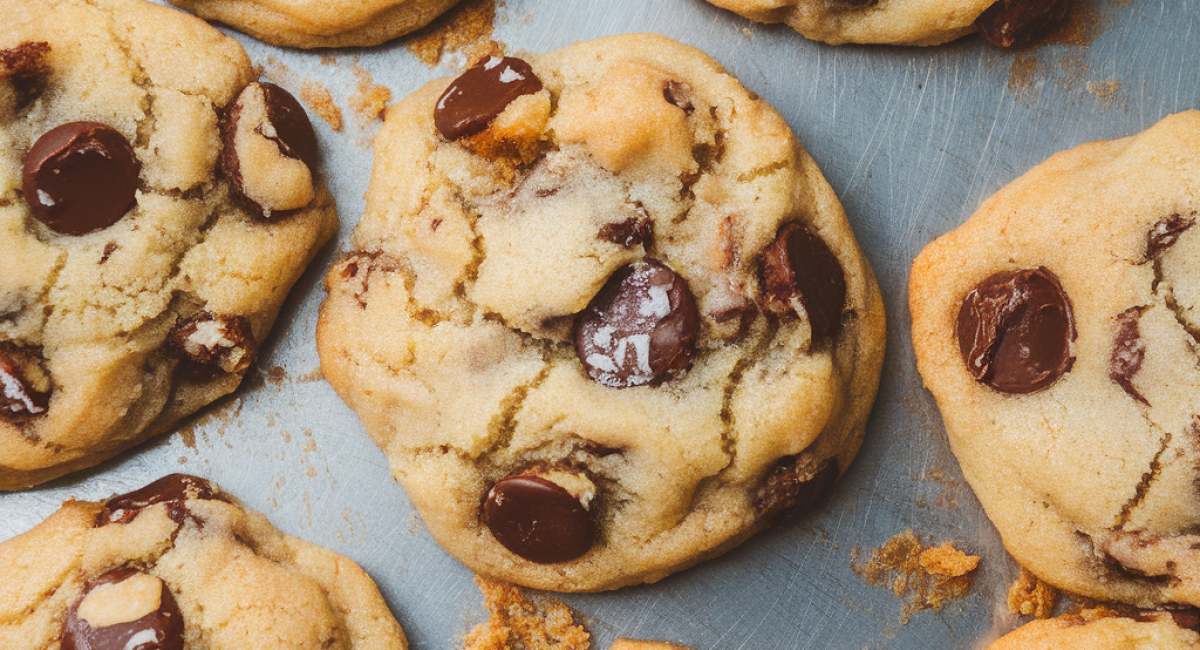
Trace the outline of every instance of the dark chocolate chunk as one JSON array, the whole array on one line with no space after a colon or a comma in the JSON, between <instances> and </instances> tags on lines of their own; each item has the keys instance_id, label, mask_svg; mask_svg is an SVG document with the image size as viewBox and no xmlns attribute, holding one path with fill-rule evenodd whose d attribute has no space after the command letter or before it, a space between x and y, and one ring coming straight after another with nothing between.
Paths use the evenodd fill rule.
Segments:
<instances>
[{"instance_id":1,"label":"dark chocolate chunk","mask_svg":"<svg viewBox=\"0 0 1200 650\"><path fill-rule=\"evenodd\" d=\"M621 246L626 249L631 249L640 244L649 245L653 237L653 223L644 210L639 210L638 214L621 222L604 224L599 231L600 238Z\"/></svg>"},{"instance_id":2,"label":"dark chocolate chunk","mask_svg":"<svg viewBox=\"0 0 1200 650\"><path fill-rule=\"evenodd\" d=\"M664 83L663 88L663 94L664 98L667 102L680 108L689 116L694 110L694 105L692 99L693 92L691 88L688 84L671 80Z\"/></svg>"},{"instance_id":3,"label":"dark chocolate chunk","mask_svg":"<svg viewBox=\"0 0 1200 650\"><path fill-rule=\"evenodd\" d=\"M38 356L10 344L0 344L0 416L10 421L24 421L43 414L48 410L50 396L49 383ZM39 390L38 384L43 384L43 389Z\"/></svg>"},{"instance_id":4,"label":"dark chocolate chunk","mask_svg":"<svg viewBox=\"0 0 1200 650\"><path fill-rule=\"evenodd\" d=\"M1028 393L1047 387L1072 368L1074 361L1071 346L1076 334L1071 304L1056 276L1044 267L997 273L983 281L964 298L957 319L957 335L962 355L969 371L976 380L1004 393Z\"/></svg>"},{"instance_id":5,"label":"dark chocolate chunk","mask_svg":"<svg viewBox=\"0 0 1200 650\"><path fill-rule=\"evenodd\" d=\"M106 501L96 519L94 526L99 527L110 524L123 524L133 520L143 509L159 504L166 504L170 518L177 523L182 523L187 513L185 503L187 499L230 501L206 479L187 474L175 473L157 480L144 487L132 492L115 496Z\"/></svg>"},{"instance_id":6,"label":"dark chocolate chunk","mask_svg":"<svg viewBox=\"0 0 1200 650\"><path fill-rule=\"evenodd\" d=\"M252 109L249 103L260 101L254 88L261 88L262 111L266 117L265 123L257 127L254 132L275 143L283 156L302 161L310 171L315 171L319 160L318 141L314 130L306 112L297 100L286 90L274 84L266 82L254 82L246 87L224 115L221 131L223 148L220 160L222 171L240 199L265 218L279 215L268 206L261 206L248 196L241 171L241 156L235 145L237 130L244 113Z\"/></svg>"},{"instance_id":7,"label":"dark chocolate chunk","mask_svg":"<svg viewBox=\"0 0 1200 650\"><path fill-rule=\"evenodd\" d=\"M14 110L21 111L34 99L49 68L46 62L46 56L51 49L48 42L23 42L12 48L0 50L0 78L9 81L15 93L15 102Z\"/></svg>"},{"instance_id":8,"label":"dark chocolate chunk","mask_svg":"<svg viewBox=\"0 0 1200 650\"><path fill-rule=\"evenodd\" d=\"M1139 320L1143 310L1139 308L1130 308L1117 317L1115 342L1110 361L1110 378L1123 388L1126 393L1146 406L1150 406L1149 401L1132 385L1132 379L1140 369L1145 358L1146 342L1140 337Z\"/></svg>"},{"instance_id":9,"label":"dark chocolate chunk","mask_svg":"<svg viewBox=\"0 0 1200 650\"><path fill-rule=\"evenodd\" d=\"M1195 224L1195 217L1183 217L1177 213L1155 223L1147 235L1147 248L1146 259L1150 259L1163 250L1175 244L1179 237Z\"/></svg>"},{"instance_id":10,"label":"dark chocolate chunk","mask_svg":"<svg viewBox=\"0 0 1200 650\"><path fill-rule=\"evenodd\" d=\"M106 125L94 122L71 122L44 133L35 143L26 156L22 181L24 196L34 217L56 232L71 235L81 235L108 227L120 220L134 205L140 167L131 145L121 133Z\"/></svg>"},{"instance_id":11,"label":"dark chocolate chunk","mask_svg":"<svg viewBox=\"0 0 1200 650\"><path fill-rule=\"evenodd\" d=\"M483 131L512 101L521 96L538 92L544 87L527 62L515 57L490 57L477 63L453 81L440 97L434 110L434 123L439 133L448 140L454 141Z\"/></svg>"},{"instance_id":12,"label":"dark chocolate chunk","mask_svg":"<svg viewBox=\"0 0 1200 650\"><path fill-rule=\"evenodd\" d=\"M88 584L82 597L70 607L63 622L61 646L62 650L184 650L184 630L183 617L176 601L168 586L158 578L135 570L126 568L106 573ZM110 615L103 609L110 603L87 605L88 598L103 598L116 607L128 607L117 594L103 595L97 589L120 589L122 585L132 589L131 579L140 583L157 582L161 589L156 607L136 620L124 621L119 615L108 625ZM86 620L89 613L94 620ZM147 605L153 606L152 599Z\"/></svg>"},{"instance_id":13,"label":"dark chocolate chunk","mask_svg":"<svg viewBox=\"0 0 1200 650\"><path fill-rule=\"evenodd\" d=\"M837 258L824 241L802 224L788 223L781 228L774 242L765 249L763 255L763 280L765 304L767 310L777 315L807 315L815 342L835 337L841 329L846 297L846 284L843 270Z\"/></svg>"},{"instance_id":14,"label":"dark chocolate chunk","mask_svg":"<svg viewBox=\"0 0 1200 650\"><path fill-rule=\"evenodd\" d=\"M488 493L482 509L482 519L497 541L510 551L530 561L543 564L565 562L580 557L592 547L596 536L591 516L579 500L562 487L548 480L532 475L514 475L497 482Z\"/></svg>"},{"instance_id":15,"label":"dark chocolate chunk","mask_svg":"<svg viewBox=\"0 0 1200 650\"><path fill-rule=\"evenodd\" d=\"M1069 0L997 0L976 19L975 24L985 39L999 47L1019 47L1029 45L1044 36L1061 23L1067 14Z\"/></svg>"},{"instance_id":16,"label":"dark chocolate chunk","mask_svg":"<svg viewBox=\"0 0 1200 650\"><path fill-rule=\"evenodd\" d=\"M837 459L816 460L810 453L780 459L757 490L753 503L755 511L760 518L782 513L791 514L803 514L818 506L828 497L839 474Z\"/></svg>"},{"instance_id":17,"label":"dark chocolate chunk","mask_svg":"<svg viewBox=\"0 0 1200 650\"><path fill-rule=\"evenodd\" d=\"M618 269L578 318L575 335L577 354L590 378L605 386L621 388L661 382L686 370L693 354L699 326L698 313L694 298L686 282L669 268L654 260L646 259Z\"/></svg>"},{"instance_id":18,"label":"dark chocolate chunk","mask_svg":"<svg viewBox=\"0 0 1200 650\"><path fill-rule=\"evenodd\" d=\"M230 374L243 373L250 367L255 355L255 342L249 322L245 317L213 314L203 310L198 314L176 325L168 337L170 345L197 369Z\"/></svg>"}]
</instances>

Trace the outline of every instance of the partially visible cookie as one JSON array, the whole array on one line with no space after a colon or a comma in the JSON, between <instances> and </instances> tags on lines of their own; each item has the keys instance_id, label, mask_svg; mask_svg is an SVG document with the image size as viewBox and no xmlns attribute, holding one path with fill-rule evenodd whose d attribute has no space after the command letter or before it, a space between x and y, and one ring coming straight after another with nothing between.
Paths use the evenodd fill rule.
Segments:
<instances>
[{"instance_id":1,"label":"partially visible cookie","mask_svg":"<svg viewBox=\"0 0 1200 650\"><path fill-rule=\"evenodd\" d=\"M990 42L1001 47L1023 46L1035 42L1061 22L1066 15L1069 0L708 0L714 4L756 21L767 23L785 23L808 38L836 45L850 43L929 46L944 43L978 31Z\"/></svg>"},{"instance_id":2,"label":"partially visible cookie","mask_svg":"<svg viewBox=\"0 0 1200 650\"><path fill-rule=\"evenodd\" d=\"M913 338L919 371L942 412L950 442L968 480L1017 561L1054 586L1090 597L1148 607L1171 602L1200 606L1200 344L1200 126L1200 110L1167 117L1143 133L1123 139L1086 144L1051 157L992 196L964 225L932 242L915 260L910 280Z\"/></svg>"},{"instance_id":3,"label":"partially visible cookie","mask_svg":"<svg viewBox=\"0 0 1200 650\"><path fill-rule=\"evenodd\" d=\"M173 4L209 20L221 22L263 41L280 46L308 48L372 46L401 36L424 26L460 0L289 0L169 0Z\"/></svg>"},{"instance_id":4,"label":"partially visible cookie","mask_svg":"<svg viewBox=\"0 0 1200 650\"><path fill-rule=\"evenodd\" d=\"M101 502L67 501L60 510L30 531L0 544L0 635L7 650L84 650L157 650L270 648L274 650L406 650L405 637L370 577L346 557L275 530L263 515L246 508L235 498L203 478L175 473L136 491Z\"/></svg>"},{"instance_id":5,"label":"partially visible cookie","mask_svg":"<svg viewBox=\"0 0 1200 650\"><path fill-rule=\"evenodd\" d=\"M102 461L170 427L174 422L237 388L291 286L336 227L334 201L317 176L317 139L303 109L284 89L254 81L254 70L241 46L197 18L141 0L0 0L0 138L0 344L0 490L30 486Z\"/></svg>"},{"instance_id":6,"label":"partially visible cookie","mask_svg":"<svg viewBox=\"0 0 1200 650\"><path fill-rule=\"evenodd\" d=\"M833 191L778 114L703 53L657 35L627 35L580 43L547 55L484 58L458 78L433 81L390 109L375 145L375 166L351 252L331 268L317 334L323 372L342 397L357 411L439 542L477 573L529 586L568 591L597 590L653 580L728 549L781 513L812 508L849 464L860 444L879 377L885 324L878 288Z\"/></svg>"},{"instance_id":7,"label":"partially visible cookie","mask_svg":"<svg viewBox=\"0 0 1200 650\"><path fill-rule=\"evenodd\" d=\"M695 650L690 647L675 643L658 641L652 641L633 639L619 638L614 641L609 650Z\"/></svg>"},{"instance_id":8,"label":"partially visible cookie","mask_svg":"<svg viewBox=\"0 0 1200 650\"><path fill-rule=\"evenodd\" d=\"M1195 629L1199 621L1194 614L1173 614L1169 612L1148 612L1130 617L1119 615L1108 610L1096 609L1050 619L1031 622L1006 635L989 646L987 650L1194 650L1200 646L1200 634Z\"/></svg>"}]
</instances>

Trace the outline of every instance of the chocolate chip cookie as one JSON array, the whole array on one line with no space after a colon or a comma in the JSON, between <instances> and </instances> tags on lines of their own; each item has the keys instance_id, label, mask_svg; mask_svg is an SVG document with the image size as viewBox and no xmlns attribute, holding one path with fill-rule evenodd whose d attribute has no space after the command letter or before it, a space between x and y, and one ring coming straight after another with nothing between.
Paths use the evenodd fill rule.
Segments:
<instances>
[{"instance_id":1,"label":"chocolate chip cookie","mask_svg":"<svg viewBox=\"0 0 1200 650\"><path fill-rule=\"evenodd\" d=\"M290 47L311 48L373 46L401 36L424 26L456 4L457 0L279 0L168 0L173 4L209 20L218 21L268 43Z\"/></svg>"},{"instance_id":2,"label":"chocolate chip cookie","mask_svg":"<svg viewBox=\"0 0 1200 650\"><path fill-rule=\"evenodd\" d=\"M0 215L0 490L30 486L99 462L169 428L174 422L237 388L292 284L337 225L333 200L316 176L317 142L307 115L292 96L275 85L255 82L253 69L241 46L197 18L141 0L0 0L0 133L3 137Z\"/></svg>"},{"instance_id":3,"label":"chocolate chip cookie","mask_svg":"<svg viewBox=\"0 0 1200 650\"><path fill-rule=\"evenodd\" d=\"M1010 633L988 646L988 650L1121 650L1133 648L1143 648L1157 650L1193 650L1200 646L1200 635L1197 631L1200 621L1194 613L1155 611L1126 616L1102 608L1098 608L1052 619L1031 622Z\"/></svg>"},{"instance_id":4,"label":"chocolate chip cookie","mask_svg":"<svg viewBox=\"0 0 1200 650\"><path fill-rule=\"evenodd\" d=\"M931 243L915 261L910 281L913 338L920 373L940 406L954 453L1012 555L1038 577L1058 587L1091 597L1149 607L1167 602L1200 606L1200 443L1200 227L1200 110L1170 116L1138 136L1087 144L1051 157L990 198L963 226Z\"/></svg>"},{"instance_id":5,"label":"chocolate chip cookie","mask_svg":"<svg viewBox=\"0 0 1200 650\"><path fill-rule=\"evenodd\" d=\"M1002 47L1019 47L1035 43L1060 23L1066 16L1069 0L708 0L715 4L758 22L785 23L807 38L832 44L861 43L926 46L940 44L977 32L994 45Z\"/></svg>"},{"instance_id":6,"label":"chocolate chip cookie","mask_svg":"<svg viewBox=\"0 0 1200 650\"><path fill-rule=\"evenodd\" d=\"M245 508L238 500L203 478L175 473L140 489L102 502L67 501L60 510L28 532L0 544L0 636L8 650L37 650L60 647L64 650L182 650L192 648L223 650L257 647L285 650L406 650L405 637L369 576L346 557L275 530L263 515Z\"/></svg>"},{"instance_id":7,"label":"chocolate chip cookie","mask_svg":"<svg viewBox=\"0 0 1200 650\"><path fill-rule=\"evenodd\" d=\"M885 324L877 286L832 190L777 113L701 52L656 35L627 35L579 43L548 55L487 56L457 78L433 81L390 109L379 137L366 207L349 252L330 270L317 334L323 372L342 397L357 411L440 544L478 573L530 586L567 591L599 590L653 580L729 549L782 512L803 511L820 500L857 451L879 378Z\"/></svg>"}]
</instances>

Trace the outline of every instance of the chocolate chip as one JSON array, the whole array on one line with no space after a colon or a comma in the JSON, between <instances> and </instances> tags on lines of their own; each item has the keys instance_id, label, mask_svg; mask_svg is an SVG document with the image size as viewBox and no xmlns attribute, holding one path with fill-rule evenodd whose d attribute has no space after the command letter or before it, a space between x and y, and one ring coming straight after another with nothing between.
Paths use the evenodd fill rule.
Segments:
<instances>
[{"instance_id":1,"label":"chocolate chip","mask_svg":"<svg viewBox=\"0 0 1200 650\"><path fill-rule=\"evenodd\" d=\"M49 378L42 366L40 358L29 351L10 344L0 344L0 416L9 421L23 421L42 415L47 411L51 392Z\"/></svg>"},{"instance_id":2,"label":"chocolate chip","mask_svg":"<svg viewBox=\"0 0 1200 650\"><path fill-rule=\"evenodd\" d=\"M140 167L131 145L121 133L106 125L94 122L71 122L48 131L37 140L26 156L22 181L24 196L34 217L56 232L71 235L81 235L108 227L120 220L134 205Z\"/></svg>"},{"instance_id":3,"label":"chocolate chip","mask_svg":"<svg viewBox=\"0 0 1200 650\"><path fill-rule=\"evenodd\" d=\"M160 579L132 569L120 569L100 576L89 584L80 600L70 607L63 622L61 646L62 650L184 650L184 629L183 618L172 592ZM148 599L146 605L151 610L134 620L123 620L139 613L135 605L123 601L124 594L103 595L105 590L111 592L124 586L132 592L135 588L133 583L138 583L136 589L142 593L131 594ZM89 606L85 603L90 598L106 598L106 604ZM156 581L159 586L159 594L152 593ZM115 611L105 611L105 606L111 606ZM94 617L90 622L86 617L89 613ZM145 594L147 584L152 591Z\"/></svg>"},{"instance_id":4,"label":"chocolate chip","mask_svg":"<svg viewBox=\"0 0 1200 650\"><path fill-rule=\"evenodd\" d=\"M1139 320L1143 310L1139 308L1130 308L1117 317L1117 331L1110 360L1110 378L1123 388L1126 393L1146 406L1150 406L1149 402L1132 384L1133 377L1140 369L1145 358L1146 342L1140 337Z\"/></svg>"},{"instance_id":5,"label":"chocolate chip","mask_svg":"<svg viewBox=\"0 0 1200 650\"><path fill-rule=\"evenodd\" d=\"M800 514L810 511L828 497L839 474L839 468L836 459L817 460L811 453L781 458L768 474L756 492L753 504L755 511L760 518L782 513Z\"/></svg>"},{"instance_id":6,"label":"chocolate chip","mask_svg":"<svg viewBox=\"0 0 1200 650\"><path fill-rule=\"evenodd\" d=\"M493 56L478 62L453 81L440 97L434 110L434 122L439 133L448 140L455 141L482 131L514 100L521 96L538 92L544 87L528 63L518 58Z\"/></svg>"},{"instance_id":7,"label":"chocolate chip","mask_svg":"<svg viewBox=\"0 0 1200 650\"><path fill-rule=\"evenodd\" d=\"M565 562L580 557L590 549L595 540L595 530L590 514L575 496L551 481L533 475L514 475L497 482L488 493L482 509L482 519L497 541L510 551L530 561L543 564Z\"/></svg>"},{"instance_id":8,"label":"chocolate chip","mask_svg":"<svg viewBox=\"0 0 1200 650\"><path fill-rule=\"evenodd\" d=\"M578 318L575 337L577 354L590 378L605 386L621 388L660 382L683 372L690 363L699 326L698 314L694 298L686 282L669 268L654 260L646 259L618 269Z\"/></svg>"},{"instance_id":9,"label":"chocolate chip","mask_svg":"<svg viewBox=\"0 0 1200 650\"><path fill-rule=\"evenodd\" d=\"M1146 259L1150 259L1163 250L1173 245L1183 233L1195 224L1195 217L1185 218L1177 213L1155 223L1147 235L1147 248Z\"/></svg>"},{"instance_id":10,"label":"chocolate chip","mask_svg":"<svg viewBox=\"0 0 1200 650\"><path fill-rule=\"evenodd\" d=\"M163 477L135 491L112 497L105 502L94 523L97 528L110 524L123 524L133 520L142 510L157 504L167 504L167 510L171 519L177 523L182 523L187 512L185 503L187 499L229 501L213 484L205 479L187 474L177 473Z\"/></svg>"},{"instance_id":11,"label":"chocolate chip","mask_svg":"<svg viewBox=\"0 0 1200 650\"><path fill-rule=\"evenodd\" d=\"M27 106L35 97L45 76L49 71L45 56L50 52L50 45L46 42L24 42L12 48L0 50L0 79L9 80L15 94L14 110L19 112Z\"/></svg>"},{"instance_id":12,"label":"chocolate chip","mask_svg":"<svg viewBox=\"0 0 1200 650\"><path fill-rule=\"evenodd\" d=\"M694 105L692 101L692 88L687 84L671 80L664 83L663 88L663 96L666 101L684 110L685 114L690 115L694 110Z\"/></svg>"},{"instance_id":13,"label":"chocolate chip","mask_svg":"<svg viewBox=\"0 0 1200 650\"><path fill-rule=\"evenodd\" d=\"M310 120L300 103L286 90L272 83L256 82L248 85L225 113L221 130L223 147L220 160L222 170L238 197L264 218L278 217L280 213L299 208L306 204L276 204L269 191L256 187L243 171L243 159L252 156L246 150L247 129L255 135L271 142L283 157L301 161L311 173L316 169L319 159L318 141Z\"/></svg>"},{"instance_id":14,"label":"chocolate chip","mask_svg":"<svg viewBox=\"0 0 1200 650\"><path fill-rule=\"evenodd\" d=\"M846 297L846 284L843 270L837 258L823 240L802 224L788 223L781 228L774 242L765 249L763 255L763 279L765 306L768 311L781 316L807 316L815 342L835 337L841 329Z\"/></svg>"},{"instance_id":15,"label":"chocolate chip","mask_svg":"<svg viewBox=\"0 0 1200 650\"><path fill-rule=\"evenodd\" d=\"M640 210L638 215L629 218L621 222L604 224L599 231L599 238L621 246L626 249L631 249L638 245L644 244L649 245L653 237L653 223L644 210Z\"/></svg>"},{"instance_id":16,"label":"chocolate chip","mask_svg":"<svg viewBox=\"0 0 1200 650\"><path fill-rule=\"evenodd\" d=\"M243 373L250 367L255 355L255 342L249 321L243 316L219 315L204 311L178 324L171 332L168 338L169 344L197 369L230 374Z\"/></svg>"},{"instance_id":17,"label":"chocolate chip","mask_svg":"<svg viewBox=\"0 0 1200 650\"><path fill-rule=\"evenodd\" d=\"M1043 266L1038 268L997 273L981 283L964 298L957 319L957 334L961 352L969 372L976 380L1004 393L1028 393L1047 387L1072 368L1074 359L1071 349L1076 333L1071 304L1056 276Z\"/></svg>"},{"instance_id":18,"label":"chocolate chip","mask_svg":"<svg viewBox=\"0 0 1200 650\"><path fill-rule=\"evenodd\" d=\"M1001 47L1025 46L1031 44L1046 34L1060 23L1065 18L1069 4L1068 0L997 0L976 19L975 24L984 38L994 45Z\"/></svg>"}]
</instances>

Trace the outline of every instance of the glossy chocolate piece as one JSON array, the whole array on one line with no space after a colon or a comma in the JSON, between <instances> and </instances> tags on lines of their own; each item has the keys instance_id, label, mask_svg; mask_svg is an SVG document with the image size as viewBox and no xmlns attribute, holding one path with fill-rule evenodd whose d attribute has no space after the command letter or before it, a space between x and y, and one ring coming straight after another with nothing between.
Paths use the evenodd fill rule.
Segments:
<instances>
[{"instance_id":1,"label":"glossy chocolate piece","mask_svg":"<svg viewBox=\"0 0 1200 650\"><path fill-rule=\"evenodd\" d=\"M819 342L833 338L840 332L847 291L844 272L837 258L823 240L802 224L788 223L781 228L774 242L765 249L763 255L763 281L766 310L785 317L801 315L795 306L798 301L811 326L813 340Z\"/></svg>"},{"instance_id":2,"label":"glossy chocolate piece","mask_svg":"<svg viewBox=\"0 0 1200 650\"><path fill-rule=\"evenodd\" d=\"M140 574L137 570L127 568L109 572L92 581L87 587L82 598L70 607L63 622L61 650L184 650L184 628L183 617L172 593L165 583L161 583L161 594L158 608L135 620L95 628L79 615L80 605L92 591L101 586L119 584Z\"/></svg>"},{"instance_id":3,"label":"glossy chocolate piece","mask_svg":"<svg viewBox=\"0 0 1200 650\"><path fill-rule=\"evenodd\" d=\"M620 388L656 383L684 372L690 363L698 333L699 319L695 300L686 282L669 268L654 260L646 259L618 269L578 318L575 337L577 354L590 378L605 386Z\"/></svg>"},{"instance_id":4,"label":"glossy chocolate piece","mask_svg":"<svg viewBox=\"0 0 1200 650\"><path fill-rule=\"evenodd\" d=\"M30 366L40 362L33 355L24 350L8 344L0 344L0 418L12 421L24 421L44 414L49 407L50 391L39 391L30 377L31 371L36 370Z\"/></svg>"},{"instance_id":5,"label":"glossy chocolate piece","mask_svg":"<svg viewBox=\"0 0 1200 650\"><path fill-rule=\"evenodd\" d=\"M265 209L247 195L241 171L241 162L235 143L235 137L245 104L253 95L253 86L261 87L268 126L260 127L256 132L275 143L283 156L302 161L311 172L315 172L319 159L318 141L314 130L306 112L297 100L286 90L274 84L266 82L256 82L246 87L228 110L222 124L222 152L220 160L222 171L231 184L237 196L264 217L278 215Z\"/></svg>"},{"instance_id":6,"label":"glossy chocolate piece","mask_svg":"<svg viewBox=\"0 0 1200 650\"><path fill-rule=\"evenodd\" d=\"M521 96L538 92L544 87L527 62L515 57L490 57L477 63L453 81L440 97L434 110L434 123L439 133L448 140L453 141L482 132L512 101Z\"/></svg>"},{"instance_id":7,"label":"glossy chocolate piece","mask_svg":"<svg viewBox=\"0 0 1200 650\"><path fill-rule=\"evenodd\" d=\"M1132 380L1143 364L1146 350L1146 342L1140 337L1139 322L1142 310L1138 308L1130 308L1117 317L1114 345L1110 361L1110 378L1119 385L1133 398L1146 406L1150 406L1149 401L1132 385Z\"/></svg>"},{"instance_id":8,"label":"glossy chocolate piece","mask_svg":"<svg viewBox=\"0 0 1200 650\"><path fill-rule=\"evenodd\" d=\"M1147 235L1147 248L1146 259L1150 259L1162 251L1175 244L1179 237L1195 224L1195 217L1186 217L1176 214L1156 222Z\"/></svg>"},{"instance_id":9,"label":"glossy chocolate piece","mask_svg":"<svg viewBox=\"0 0 1200 650\"><path fill-rule=\"evenodd\" d=\"M547 564L570 561L585 554L594 543L596 535L591 516L578 499L557 484L534 475L514 475L497 482L488 493L482 509L482 520L500 544L521 557L536 563Z\"/></svg>"},{"instance_id":10,"label":"glossy chocolate piece","mask_svg":"<svg viewBox=\"0 0 1200 650\"><path fill-rule=\"evenodd\" d=\"M220 315L203 311L198 314L177 324L168 337L169 344L197 370L213 373L240 374L249 369L255 356L256 346L249 321L243 316Z\"/></svg>"},{"instance_id":11,"label":"glossy chocolate piece","mask_svg":"<svg viewBox=\"0 0 1200 650\"><path fill-rule=\"evenodd\" d=\"M15 111L21 111L34 99L49 68L46 62L46 56L51 50L48 42L35 41L37 42L23 42L14 47L0 50L0 78L9 81L15 93Z\"/></svg>"},{"instance_id":12,"label":"glossy chocolate piece","mask_svg":"<svg viewBox=\"0 0 1200 650\"><path fill-rule=\"evenodd\" d=\"M984 38L994 45L1001 47L1019 47L1032 44L1058 26L1065 18L1069 4L1069 0L998 0L977 18L975 23Z\"/></svg>"},{"instance_id":13,"label":"glossy chocolate piece","mask_svg":"<svg viewBox=\"0 0 1200 650\"><path fill-rule=\"evenodd\" d=\"M755 511L760 518L780 514L804 514L821 504L829 495L840 470L836 459L817 460L807 453L796 456L782 458L768 474L756 492L754 502Z\"/></svg>"},{"instance_id":14,"label":"glossy chocolate piece","mask_svg":"<svg viewBox=\"0 0 1200 650\"><path fill-rule=\"evenodd\" d=\"M997 273L980 284L964 298L957 319L957 335L964 362L975 379L1001 392L1013 394L1028 393L1047 387L1072 368L1074 357L1070 346L1077 336L1071 304L1056 276L1043 266L1038 268Z\"/></svg>"},{"instance_id":15,"label":"glossy chocolate piece","mask_svg":"<svg viewBox=\"0 0 1200 650\"><path fill-rule=\"evenodd\" d=\"M106 228L117 222L133 207L139 182L140 162L136 159L132 146L121 133L106 125L94 122L71 122L48 131L37 140L26 156L22 181L24 197L34 217L56 232L71 235L80 235Z\"/></svg>"},{"instance_id":16,"label":"glossy chocolate piece","mask_svg":"<svg viewBox=\"0 0 1200 650\"><path fill-rule=\"evenodd\" d=\"M187 513L185 503L187 499L229 501L228 497L222 494L208 480L192 475L176 473L157 480L144 487L132 492L115 496L106 501L97 517L94 526L99 527L110 524L123 524L133 520L143 509L159 504L166 504L170 518L177 523L182 523Z\"/></svg>"}]
</instances>

